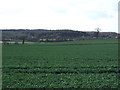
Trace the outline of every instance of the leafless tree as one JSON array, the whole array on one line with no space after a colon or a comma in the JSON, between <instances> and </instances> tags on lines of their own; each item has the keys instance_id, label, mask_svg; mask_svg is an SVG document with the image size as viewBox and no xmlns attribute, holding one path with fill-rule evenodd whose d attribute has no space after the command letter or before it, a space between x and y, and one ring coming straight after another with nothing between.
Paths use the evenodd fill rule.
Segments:
<instances>
[{"instance_id":1,"label":"leafless tree","mask_svg":"<svg viewBox=\"0 0 120 90\"><path fill-rule=\"evenodd\" d=\"M101 30L98 26L98 28L95 28L96 32L96 36L98 39L99 35L99 34Z\"/></svg>"}]
</instances>

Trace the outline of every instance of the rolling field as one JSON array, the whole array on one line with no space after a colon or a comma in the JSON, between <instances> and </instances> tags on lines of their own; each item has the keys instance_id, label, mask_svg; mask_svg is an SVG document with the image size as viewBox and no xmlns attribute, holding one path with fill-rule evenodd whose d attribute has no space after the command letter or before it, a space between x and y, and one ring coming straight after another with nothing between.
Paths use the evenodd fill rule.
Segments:
<instances>
[{"instance_id":1,"label":"rolling field","mask_svg":"<svg viewBox=\"0 0 120 90\"><path fill-rule=\"evenodd\" d=\"M118 65L118 47L117 40L99 40L95 41L90 40L86 41L68 42L63 42L64 44L59 45L59 43L58 42L55 46L54 43L44 43L43 45L36 43L38 44L12 45L3 45L2 50L3 48L2 55L2 61L3 67L2 65L3 74L3 78L2 82L3 84L3 88L55 88L117 88L118 86L118 72L119 74ZM86 43L85 45L81 45L82 43ZM94 43L92 44L89 43Z\"/></svg>"}]
</instances>

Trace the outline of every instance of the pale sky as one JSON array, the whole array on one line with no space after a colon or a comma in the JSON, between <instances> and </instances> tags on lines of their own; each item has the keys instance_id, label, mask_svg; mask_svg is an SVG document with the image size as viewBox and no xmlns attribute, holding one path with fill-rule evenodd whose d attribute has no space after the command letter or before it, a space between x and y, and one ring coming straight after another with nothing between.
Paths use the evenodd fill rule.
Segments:
<instances>
[{"instance_id":1,"label":"pale sky","mask_svg":"<svg viewBox=\"0 0 120 90\"><path fill-rule=\"evenodd\" d=\"M69 29L81 31L95 31L95 28L100 27L102 32L109 32L107 31L114 32L118 32L118 4L119 0L0 0L0 29Z\"/></svg>"}]
</instances>

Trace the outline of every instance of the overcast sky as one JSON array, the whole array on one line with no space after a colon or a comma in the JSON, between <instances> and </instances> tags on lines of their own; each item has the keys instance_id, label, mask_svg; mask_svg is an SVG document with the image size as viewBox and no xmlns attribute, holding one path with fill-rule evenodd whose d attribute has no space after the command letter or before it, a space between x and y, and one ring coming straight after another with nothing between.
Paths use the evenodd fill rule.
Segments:
<instances>
[{"instance_id":1,"label":"overcast sky","mask_svg":"<svg viewBox=\"0 0 120 90\"><path fill-rule=\"evenodd\" d=\"M98 27L102 29L101 31L105 32L110 31L114 32L118 32L118 1L120 0L0 0L0 29L70 29L82 31L95 31L95 27L96 29Z\"/></svg>"}]
</instances>

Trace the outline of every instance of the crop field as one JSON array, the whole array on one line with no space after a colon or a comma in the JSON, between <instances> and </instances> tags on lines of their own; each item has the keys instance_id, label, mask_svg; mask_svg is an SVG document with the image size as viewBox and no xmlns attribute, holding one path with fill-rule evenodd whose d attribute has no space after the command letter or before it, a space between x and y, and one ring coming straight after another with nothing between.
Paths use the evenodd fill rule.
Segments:
<instances>
[{"instance_id":1,"label":"crop field","mask_svg":"<svg viewBox=\"0 0 120 90\"><path fill-rule=\"evenodd\" d=\"M2 72L3 70L2 79L2 88L117 88L118 86L118 76L119 72L118 67L118 44L117 40L106 40L90 41L88 40L88 44L82 45L81 45L84 41L82 43L81 41L75 42L63 42L66 44L61 44L60 46L58 42L55 46L53 43L43 44L42 45L38 43L36 44L14 45L3 45L2 50L3 48L2 55ZM89 44L89 43L93 43L94 44ZM86 40L85 43L87 43L87 41Z\"/></svg>"}]
</instances>

